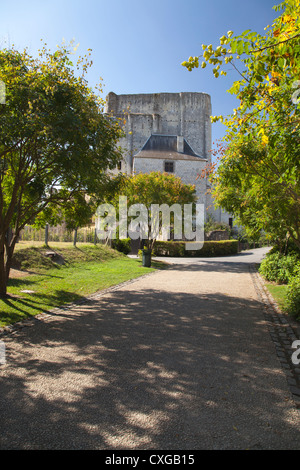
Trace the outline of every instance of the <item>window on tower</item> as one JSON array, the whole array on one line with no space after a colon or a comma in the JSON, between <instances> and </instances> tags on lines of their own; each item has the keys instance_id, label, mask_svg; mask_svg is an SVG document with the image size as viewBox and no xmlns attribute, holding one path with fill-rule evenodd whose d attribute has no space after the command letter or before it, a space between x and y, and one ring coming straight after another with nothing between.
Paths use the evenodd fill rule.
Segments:
<instances>
[{"instance_id":1,"label":"window on tower","mask_svg":"<svg viewBox=\"0 0 300 470\"><path fill-rule=\"evenodd\" d=\"M174 162L170 162L166 161L164 164L164 171L170 173L174 173Z\"/></svg>"}]
</instances>

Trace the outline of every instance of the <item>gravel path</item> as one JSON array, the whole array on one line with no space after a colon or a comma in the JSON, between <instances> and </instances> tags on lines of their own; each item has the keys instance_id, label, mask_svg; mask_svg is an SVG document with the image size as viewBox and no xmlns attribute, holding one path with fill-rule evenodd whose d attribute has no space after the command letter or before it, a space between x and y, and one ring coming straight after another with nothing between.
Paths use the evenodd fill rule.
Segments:
<instances>
[{"instance_id":1,"label":"gravel path","mask_svg":"<svg viewBox=\"0 0 300 470\"><path fill-rule=\"evenodd\" d=\"M300 429L299 412L287 381L287 374L279 359L264 311L263 301L256 288L248 263L258 262L265 250L253 250L253 254L245 253L237 257L203 260L170 260L173 265L170 269L154 273L105 293L93 296L86 303L39 317L24 327L1 337L6 346L7 362L0 367L0 410L1 424L0 449L162 449L166 450L227 449L300 449Z\"/></svg>"}]
</instances>

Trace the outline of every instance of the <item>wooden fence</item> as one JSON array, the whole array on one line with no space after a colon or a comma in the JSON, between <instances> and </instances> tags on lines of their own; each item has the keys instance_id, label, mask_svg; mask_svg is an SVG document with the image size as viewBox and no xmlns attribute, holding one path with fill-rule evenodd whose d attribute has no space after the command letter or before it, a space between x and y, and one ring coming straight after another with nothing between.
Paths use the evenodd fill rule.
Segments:
<instances>
[{"instance_id":1,"label":"wooden fence","mask_svg":"<svg viewBox=\"0 0 300 470\"><path fill-rule=\"evenodd\" d=\"M93 226L79 228L76 230L67 230L65 226L61 226L53 227L47 225L45 228L37 228L30 226L26 226L24 230L20 233L20 240L25 241L36 241L43 242L47 245L48 243L55 242L72 242L75 246L77 242L91 243L102 243L106 244L108 242L104 240L99 240L96 233L95 227Z\"/></svg>"}]
</instances>

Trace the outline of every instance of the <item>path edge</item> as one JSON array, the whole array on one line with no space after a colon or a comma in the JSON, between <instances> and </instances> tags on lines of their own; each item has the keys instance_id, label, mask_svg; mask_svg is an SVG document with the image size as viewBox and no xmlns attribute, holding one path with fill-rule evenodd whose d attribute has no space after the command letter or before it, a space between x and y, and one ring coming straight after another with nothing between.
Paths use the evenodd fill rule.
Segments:
<instances>
[{"instance_id":1,"label":"path edge","mask_svg":"<svg viewBox=\"0 0 300 470\"><path fill-rule=\"evenodd\" d=\"M278 305L266 287L263 278L259 273L255 264L249 266L250 274L259 300L263 305L263 312L270 336L274 344L276 353L284 373L296 408L300 410L300 365L292 363L292 354L296 351L292 347L293 342L300 339L300 326L286 314L282 312Z\"/></svg>"}]
</instances>

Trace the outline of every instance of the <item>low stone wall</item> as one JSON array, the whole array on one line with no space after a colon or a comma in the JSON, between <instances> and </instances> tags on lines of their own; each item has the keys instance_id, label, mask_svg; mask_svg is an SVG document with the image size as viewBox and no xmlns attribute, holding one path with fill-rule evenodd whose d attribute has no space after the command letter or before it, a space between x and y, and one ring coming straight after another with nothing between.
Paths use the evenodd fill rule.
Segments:
<instances>
[{"instance_id":1,"label":"low stone wall","mask_svg":"<svg viewBox=\"0 0 300 470\"><path fill-rule=\"evenodd\" d=\"M216 231L207 232L209 233L205 234L205 241L218 241L229 240L230 236L229 232L225 230L214 230Z\"/></svg>"}]
</instances>

